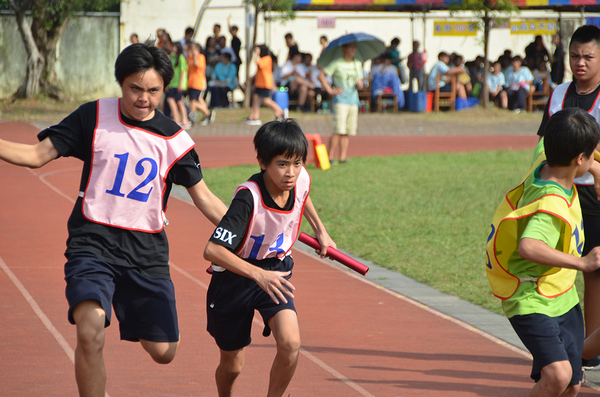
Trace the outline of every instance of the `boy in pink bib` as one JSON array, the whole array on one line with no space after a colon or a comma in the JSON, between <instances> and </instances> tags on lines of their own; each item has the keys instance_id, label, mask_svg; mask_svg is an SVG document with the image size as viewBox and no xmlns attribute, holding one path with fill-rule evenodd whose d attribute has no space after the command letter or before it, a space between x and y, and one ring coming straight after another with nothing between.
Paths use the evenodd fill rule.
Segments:
<instances>
[{"instance_id":1,"label":"boy in pink bib","mask_svg":"<svg viewBox=\"0 0 600 397\"><path fill-rule=\"evenodd\" d=\"M219 395L231 395L236 378L241 372L244 362L244 348L251 343L250 335L254 311L259 310L265 324L263 335L268 336L272 329L277 345L277 353L271 370L268 396L282 396L292 378L297 364L300 345L299 327L293 299L294 286L290 282L293 265L290 251L298 236L302 215L309 221L323 249L319 254L324 258L327 247L336 247L319 218L309 196L310 178L303 166L306 160L308 144L304 135L297 123L292 120L268 122L259 129L254 139L258 162L262 171L237 188L231 206L207 244L204 254L205 259L211 261L214 270L207 296L208 331L215 339L221 353L220 363L216 372L216 381Z\"/></svg>"}]
</instances>

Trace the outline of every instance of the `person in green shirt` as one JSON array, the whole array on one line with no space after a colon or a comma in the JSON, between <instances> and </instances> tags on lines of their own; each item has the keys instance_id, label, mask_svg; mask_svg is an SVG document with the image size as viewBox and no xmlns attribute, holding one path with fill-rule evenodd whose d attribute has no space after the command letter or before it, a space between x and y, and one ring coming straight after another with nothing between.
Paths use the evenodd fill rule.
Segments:
<instances>
[{"instance_id":1,"label":"person in green shirt","mask_svg":"<svg viewBox=\"0 0 600 397\"><path fill-rule=\"evenodd\" d=\"M574 179L586 173L594 160L593 154L600 139L600 125L586 112L575 107L559 111L549 119L544 136L536 149L541 154L521 186L523 190L516 209L503 217L501 222L494 221L492 228L497 224L497 231L488 239L494 242L492 251L488 243L488 257L492 257L498 262L488 261L488 275L494 294L502 299L502 307L516 333L533 356L533 365L531 376L536 382L529 396L577 396L582 378L581 358L584 340L584 324L578 296L574 283L576 271L590 272L600 268L600 246L582 258L583 238L581 211ZM509 278L489 269L502 261L503 250L511 240L514 251L505 254L508 259L504 269ZM506 232L505 224L516 221L516 236ZM513 193L515 188L506 197Z\"/></svg>"},{"instance_id":2,"label":"person in green shirt","mask_svg":"<svg viewBox=\"0 0 600 397\"><path fill-rule=\"evenodd\" d=\"M356 46L353 42L342 46L343 56L335 60L325 67L318 77L323 87L332 99L332 105L334 117L334 132L329 143L329 158L333 159L335 154L339 146L339 163L345 163L347 160L347 155L349 144L349 136L356 135L358 122L358 118L359 98L358 91L363 89L363 74L361 61L355 59L356 51ZM333 84L334 88L326 81L326 75L331 76L333 80ZM338 160L332 160L332 164L338 164Z\"/></svg>"},{"instance_id":3,"label":"person in green shirt","mask_svg":"<svg viewBox=\"0 0 600 397\"><path fill-rule=\"evenodd\" d=\"M180 42L175 42L172 46L172 50L170 57L174 70L174 76L170 84L166 93L166 101L171 112L172 119L179 124L182 128L187 129L191 128L191 124L188 118L186 106L183 100L185 91L187 91L188 75L188 69L187 62L183 53L183 48Z\"/></svg>"}]
</instances>

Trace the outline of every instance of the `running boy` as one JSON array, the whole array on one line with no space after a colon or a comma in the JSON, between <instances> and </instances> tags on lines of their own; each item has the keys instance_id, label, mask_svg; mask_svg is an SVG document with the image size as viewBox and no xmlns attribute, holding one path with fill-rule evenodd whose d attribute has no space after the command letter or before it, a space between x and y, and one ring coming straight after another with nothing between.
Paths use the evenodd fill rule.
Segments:
<instances>
[{"instance_id":1,"label":"running boy","mask_svg":"<svg viewBox=\"0 0 600 397\"><path fill-rule=\"evenodd\" d=\"M588 255L582 258L583 234L581 227L581 211L574 179L583 175L595 160L592 155L600 139L600 127L592 117L580 109L570 108L556 113L548 122L542 142L545 152L539 155L521 185L508 193L495 215L487 246L487 273L494 294L501 299L504 312L518 335L533 356L532 378L537 382L529 396L577 396L582 378L581 360L584 332L582 314L574 281L578 270L589 272L600 268L600 248L595 249Z\"/></svg>"},{"instance_id":2,"label":"running boy","mask_svg":"<svg viewBox=\"0 0 600 397\"><path fill-rule=\"evenodd\" d=\"M207 295L207 328L220 349L220 363L216 371L216 380L219 396L230 396L236 379L241 372L245 359L244 347L251 343L251 327L255 309L259 311L265 324L263 335L268 336L272 330L277 346L277 353L271 371L267 397L281 396L291 380L296 368L300 345L299 329L293 298L294 287L289 281L293 266L290 251L298 235L303 212L312 227L323 249L319 255L325 256L327 247L336 247L321 222L309 196L310 178L303 166L306 160L308 144L302 131L294 120L268 122L257 131L254 141L261 172L252 176L248 181L237 188L232 204L207 244L203 257L212 262L214 271Z\"/></svg>"},{"instance_id":3,"label":"running boy","mask_svg":"<svg viewBox=\"0 0 600 397\"><path fill-rule=\"evenodd\" d=\"M116 60L115 74L122 91L122 97L102 99L82 105L59 124L44 130L38 136L40 142L32 146L0 140L0 159L19 166L38 168L61 156L73 156L83 161L79 196L68 222L69 237L67 243L65 273L67 299L69 304L68 319L77 328L77 346L75 354L75 374L80 396L105 396L106 378L103 356L104 328L111 324L111 302L120 325L121 339L139 342L156 363L166 364L173 360L179 343L179 335L173 283L170 278L168 262L169 258L164 213L172 182L186 187L195 204L212 223L217 225L227 208L208 188L203 180L193 140L173 121L155 110L174 73L171 61L162 49L139 43L126 47Z\"/></svg>"},{"instance_id":4,"label":"running boy","mask_svg":"<svg viewBox=\"0 0 600 397\"><path fill-rule=\"evenodd\" d=\"M594 117L596 122L600 122L600 29L592 25L585 25L578 28L572 35L569 46L569 59L570 67L576 81L561 84L554 89L546 107L541 124L538 131L538 136L544 136L545 126L551 116L556 112L565 108L576 107L584 110ZM600 246L600 192L593 186L600 184L600 165L596 162L587 174L575 180L580 197L586 240L583 251L584 256L595 247ZM600 272L584 273L584 297L586 336L590 336L595 330L600 329ZM600 361L596 359L594 363L584 363L588 366L597 366Z\"/></svg>"}]
</instances>

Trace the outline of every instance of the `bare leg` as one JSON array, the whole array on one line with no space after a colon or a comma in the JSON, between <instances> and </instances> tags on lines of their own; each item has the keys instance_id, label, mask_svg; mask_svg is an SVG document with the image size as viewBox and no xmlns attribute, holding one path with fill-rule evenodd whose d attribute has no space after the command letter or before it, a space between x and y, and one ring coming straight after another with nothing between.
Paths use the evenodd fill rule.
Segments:
<instances>
[{"instance_id":1,"label":"bare leg","mask_svg":"<svg viewBox=\"0 0 600 397\"><path fill-rule=\"evenodd\" d=\"M182 124L188 124L189 122L187 111L185 104L183 100L178 100L180 101L177 101L178 110L180 111L181 116L181 120Z\"/></svg>"},{"instance_id":2,"label":"bare leg","mask_svg":"<svg viewBox=\"0 0 600 397\"><path fill-rule=\"evenodd\" d=\"M340 160L341 162L346 161L349 144L350 139L348 135L340 135Z\"/></svg>"},{"instance_id":3,"label":"bare leg","mask_svg":"<svg viewBox=\"0 0 600 397\"><path fill-rule=\"evenodd\" d=\"M219 397L230 397L232 394L235 381L241 372L245 361L245 354L243 349L233 351L227 351L221 350L220 362L215 374L216 381Z\"/></svg>"},{"instance_id":4,"label":"bare leg","mask_svg":"<svg viewBox=\"0 0 600 397\"><path fill-rule=\"evenodd\" d=\"M334 154L340 144L340 134L334 133L331 137L329 143L329 159L333 159Z\"/></svg>"},{"instance_id":5,"label":"bare leg","mask_svg":"<svg viewBox=\"0 0 600 397\"><path fill-rule=\"evenodd\" d=\"M139 339L142 346L150 355L155 362L161 364L168 364L173 361L179 344L179 342L156 342L144 340Z\"/></svg>"},{"instance_id":6,"label":"bare leg","mask_svg":"<svg viewBox=\"0 0 600 397\"><path fill-rule=\"evenodd\" d=\"M210 116L210 111L205 101L201 98L197 99L199 100L192 100L190 104L190 112L194 112L198 110L199 110L204 114L205 118Z\"/></svg>"},{"instance_id":7,"label":"bare leg","mask_svg":"<svg viewBox=\"0 0 600 397\"><path fill-rule=\"evenodd\" d=\"M500 99L500 107L504 109L507 109L508 107L508 97L506 91L502 90L498 95Z\"/></svg>"},{"instance_id":8,"label":"bare leg","mask_svg":"<svg viewBox=\"0 0 600 397\"><path fill-rule=\"evenodd\" d=\"M171 113L171 117L175 122L180 123L181 119L179 115L179 112L177 103L174 98L167 98L167 103L170 109Z\"/></svg>"},{"instance_id":9,"label":"bare leg","mask_svg":"<svg viewBox=\"0 0 600 397\"><path fill-rule=\"evenodd\" d=\"M460 83L457 83L456 87L457 97L461 98L465 98L467 97L466 90L464 84Z\"/></svg>"},{"instance_id":10,"label":"bare leg","mask_svg":"<svg viewBox=\"0 0 600 397\"><path fill-rule=\"evenodd\" d=\"M584 305L585 311L584 311L586 334L588 337L595 331L600 328L600 273L596 272L583 273L584 279Z\"/></svg>"},{"instance_id":11,"label":"bare leg","mask_svg":"<svg viewBox=\"0 0 600 397\"><path fill-rule=\"evenodd\" d=\"M282 117L285 115L284 114L283 110L279 107L277 103L270 98L263 98L263 103L270 109L275 113L276 117Z\"/></svg>"},{"instance_id":12,"label":"bare leg","mask_svg":"<svg viewBox=\"0 0 600 397\"><path fill-rule=\"evenodd\" d=\"M561 396L566 397L576 396L580 388L580 384L572 386L569 386L572 375L572 369L569 361L561 361L559 362L555 362L544 367L541 371L541 379L536 384L530 392L529 397L557 397Z\"/></svg>"},{"instance_id":13,"label":"bare leg","mask_svg":"<svg viewBox=\"0 0 600 397\"><path fill-rule=\"evenodd\" d=\"M255 93L255 94L252 95L252 103L250 112L249 117L250 120L255 120L259 119L260 115L260 111L261 99L259 95Z\"/></svg>"},{"instance_id":14,"label":"bare leg","mask_svg":"<svg viewBox=\"0 0 600 397\"><path fill-rule=\"evenodd\" d=\"M98 301L94 300L86 300L78 303L73 312L73 317L76 323L77 335L77 346L75 352L75 374L80 396L85 397L104 397L106 385L106 374L103 356L103 350L105 339L104 327L105 323L105 313Z\"/></svg>"},{"instance_id":15,"label":"bare leg","mask_svg":"<svg viewBox=\"0 0 600 397\"><path fill-rule=\"evenodd\" d=\"M271 368L269 387L267 397L278 397L282 396L290 382L295 372L298 361L300 345L300 338L298 322L296 313L291 310L283 310L268 320L277 344L277 354Z\"/></svg>"}]
</instances>

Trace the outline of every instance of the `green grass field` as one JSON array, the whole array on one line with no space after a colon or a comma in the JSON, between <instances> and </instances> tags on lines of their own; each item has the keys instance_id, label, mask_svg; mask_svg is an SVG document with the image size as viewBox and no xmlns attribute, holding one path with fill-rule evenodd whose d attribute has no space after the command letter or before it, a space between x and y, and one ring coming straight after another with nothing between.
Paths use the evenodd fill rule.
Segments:
<instances>
[{"instance_id":1,"label":"green grass field","mask_svg":"<svg viewBox=\"0 0 600 397\"><path fill-rule=\"evenodd\" d=\"M501 314L500 301L491 294L484 266L485 244L491 219L503 195L520 181L532 159L532 151L494 151L451 154L424 154L381 157L351 158L348 164L334 167L327 171L316 169L313 164L306 166L312 177L311 196L322 220L338 246L362 258L403 274L445 293L453 295ZM258 170L258 165L204 170L207 184L227 205L236 186ZM308 222L303 222L303 231L311 232Z\"/></svg>"}]
</instances>

